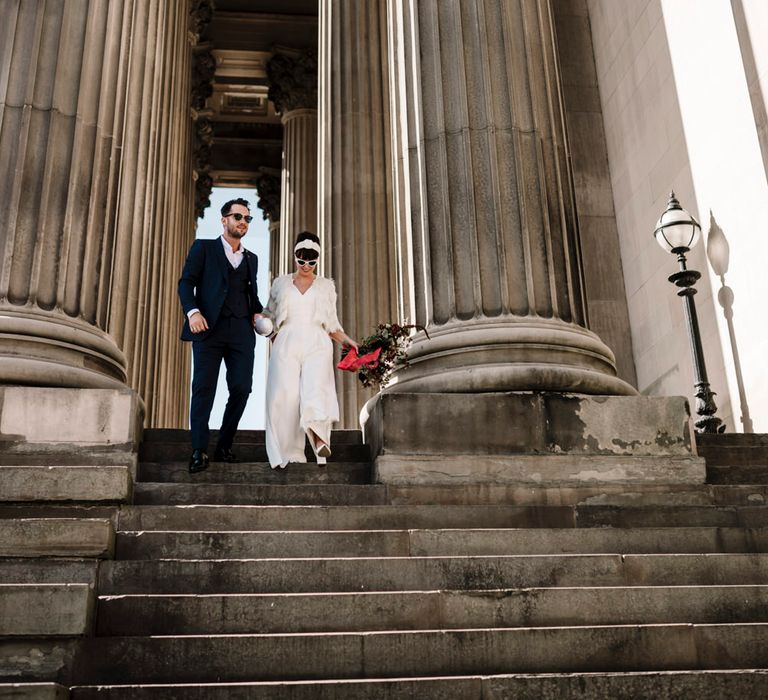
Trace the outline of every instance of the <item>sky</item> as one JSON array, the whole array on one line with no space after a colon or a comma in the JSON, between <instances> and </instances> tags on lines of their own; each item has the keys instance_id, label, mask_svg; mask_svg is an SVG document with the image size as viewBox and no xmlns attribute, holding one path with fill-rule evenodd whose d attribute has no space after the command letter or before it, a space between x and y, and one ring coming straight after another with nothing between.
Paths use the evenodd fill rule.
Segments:
<instances>
[{"instance_id":1,"label":"sky","mask_svg":"<svg viewBox=\"0 0 768 700\"><path fill-rule=\"evenodd\" d=\"M222 234L221 216L220 211L223 204L230 199L241 197L250 202L251 214L254 218L246 235L242 240L242 245L248 250L256 254L259 260L258 283L258 294L262 304L266 304L268 296L269 250L268 222L262 218L262 212L256 205L258 198L256 191L251 189L223 188L214 188L210 198L211 204L206 210L203 218L198 219L196 237L204 239L214 239ZM245 411L239 425L239 429L263 429L265 421L265 396L267 365L267 340L256 335L256 343L253 382L253 389ZM228 394L226 386L224 364L222 363L219 378L219 382L209 424L213 430L220 427ZM188 349L191 355L191 343Z\"/></svg>"}]
</instances>

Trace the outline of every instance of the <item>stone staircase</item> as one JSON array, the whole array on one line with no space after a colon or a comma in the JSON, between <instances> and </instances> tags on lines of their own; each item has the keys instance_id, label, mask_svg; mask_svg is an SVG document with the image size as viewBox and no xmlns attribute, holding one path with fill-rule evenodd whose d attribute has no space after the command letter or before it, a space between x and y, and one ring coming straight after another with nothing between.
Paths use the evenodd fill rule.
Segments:
<instances>
[{"instance_id":1,"label":"stone staircase","mask_svg":"<svg viewBox=\"0 0 768 700\"><path fill-rule=\"evenodd\" d=\"M0 666L6 670L14 653L23 661L16 677L3 670L2 681L48 681L0 697L83 699L378 698L718 698L768 695L768 656L768 474L742 462L726 473L728 458L719 445L701 447L712 454L714 483L701 486L538 488L499 485L403 486L372 484L368 450L357 431L336 431L333 458L324 468L311 463L272 472L266 463L263 432L244 432L237 446L242 465L217 464L195 477L187 473L188 437L184 431L146 431L131 505L116 508L63 505L44 514L60 523L109 523L115 534L95 561L74 554L61 560L7 559L0 563L6 581L36 581L43 596L50 581L92 613L65 638L20 636L0 646Z\"/></svg>"}]
</instances>

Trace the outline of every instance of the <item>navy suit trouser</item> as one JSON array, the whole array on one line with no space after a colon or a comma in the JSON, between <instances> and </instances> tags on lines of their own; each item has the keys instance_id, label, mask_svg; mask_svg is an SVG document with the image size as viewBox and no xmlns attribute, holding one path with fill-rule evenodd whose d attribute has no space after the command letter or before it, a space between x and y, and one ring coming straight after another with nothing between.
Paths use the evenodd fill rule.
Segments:
<instances>
[{"instance_id":1,"label":"navy suit trouser","mask_svg":"<svg viewBox=\"0 0 768 700\"><path fill-rule=\"evenodd\" d=\"M217 447L224 449L231 448L237 428L252 389L255 337L250 318L220 317L213 329L204 339L193 341L193 374L190 422L193 449L208 450L209 436L209 420L216 392L220 367L223 359L226 367L226 378L229 396L224 413Z\"/></svg>"}]
</instances>

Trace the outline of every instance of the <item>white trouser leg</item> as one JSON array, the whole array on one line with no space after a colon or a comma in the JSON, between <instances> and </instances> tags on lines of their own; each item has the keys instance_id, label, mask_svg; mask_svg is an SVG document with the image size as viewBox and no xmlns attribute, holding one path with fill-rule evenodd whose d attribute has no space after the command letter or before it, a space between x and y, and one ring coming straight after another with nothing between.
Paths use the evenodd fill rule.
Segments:
<instances>
[{"instance_id":1,"label":"white trouser leg","mask_svg":"<svg viewBox=\"0 0 768 700\"><path fill-rule=\"evenodd\" d=\"M305 462L304 447L304 431L300 425L300 381L301 365L299 361L287 353L279 353L275 347L270 360L266 396L266 442L268 457L272 467L280 466L284 467L290 462Z\"/></svg>"},{"instance_id":2,"label":"white trouser leg","mask_svg":"<svg viewBox=\"0 0 768 700\"><path fill-rule=\"evenodd\" d=\"M330 447L332 423L338 420L338 404L336 396L333 371L332 348L329 341L327 346L323 346L306 356L302 365L300 384L300 398L301 428L308 433L313 432L321 441ZM313 436L309 434L310 439L314 445Z\"/></svg>"}]
</instances>

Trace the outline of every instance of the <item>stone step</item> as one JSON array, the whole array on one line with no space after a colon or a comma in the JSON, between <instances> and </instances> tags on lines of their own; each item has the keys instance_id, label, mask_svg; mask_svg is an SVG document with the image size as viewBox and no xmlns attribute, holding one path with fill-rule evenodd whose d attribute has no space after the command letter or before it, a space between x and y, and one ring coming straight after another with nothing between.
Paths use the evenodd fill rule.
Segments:
<instances>
[{"instance_id":1,"label":"stone step","mask_svg":"<svg viewBox=\"0 0 768 700\"><path fill-rule=\"evenodd\" d=\"M732 433L730 434L697 436L696 440L699 455L706 459L707 467L721 466L740 467L768 466L768 434L746 434Z\"/></svg>"},{"instance_id":2,"label":"stone step","mask_svg":"<svg viewBox=\"0 0 768 700\"><path fill-rule=\"evenodd\" d=\"M192 506L202 507L213 505L219 507L233 505L256 506L281 506L382 505L386 504L386 487L379 485L347 484L343 483L307 484L222 484L210 483L192 484L138 483L134 495L134 503L141 506L161 507Z\"/></svg>"},{"instance_id":3,"label":"stone step","mask_svg":"<svg viewBox=\"0 0 768 700\"><path fill-rule=\"evenodd\" d=\"M72 669L72 684L238 682L264 680L282 681L327 678L399 678L413 676L470 675L476 674L607 671L639 671L689 669L759 668L768 666L768 623L703 625L690 624L457 630L273 635L241 635L89 638L82 641L82 651ZM0 644L0 659L4 654L4 644Z\"/></svg>"},{"instance_id":4,"label":"stone step","mask_svg":"<svg viewBox=\"0 0 768 700\"><path fill-rule=\"evenodd\" d=\"M76 449L71 446L64 445L61 451L50 452L50 450L14 452L6 449L4 444L0 441L0 467L16 467L20 466L33 467L102 467L106 466L134 468L137 462L135 453L119 451L106 452L95 448L91 449Z\"/></svg>"},{"instance_id":5,"label":"stone step","mask_svg":"<svg viewBox=\"0 0 768 700\"><path fill-rule=\"evenodd\" d=\"M215 531L238 530L344 530L418 528L521 528L618 527L625 528L694 526L721 527L768 527L768 506L696 506L631 508L610 506L420 505L381 505L377 504L349 505L230 505L209 505L193 504L180 508L174 505L136 506L125 507L119 512L119 530L198 530ZM369 491L378 487L349 487L347 493L369 497ZM375 491L371 494L383 500L384 491ZM342 490L335 494L340 498L346 495Z\"/></svg>"},{"instance_id":6,"label":"stone step","mask_svg":"<svg viewBox=\"0 0 768 700\"><path fill-rule=\"evenodd\" d=\"M758 504L768 502L768 486L760 486L753 488L743 486L671 485L618 486L606 484L578 487L555 486L551 487L540 487L516 484L467 483L446 485L410 485L386 484L388 502L395 504L425 504L432 503L452 505L484 505L504 503L514 505L571 505L586 504L609 505L709 505L721 502L743 504Z\"/></svg>"},{"instance_id":7,"label":"stone step","mask_svg":"<svg viewBox=\"0 0 768 700\"><path fill-rule=\"evenodd\" d=\"M205 471L194 474L189 474L187 461L177 462L144 462L139 464L137 481L142 482L192 485L196 487L202 484L326 484L334 483L371 485L371 466L368 461L356 462L330 462L324 466L319 465L313 461L306 463L290 464L284 469L271 469L268 462L250 462L234 464L214 463ZM136 483L136 497L147 492Z\"/></svg>"},{"instance_id":8,"label":"stone step","mask_svg":"<svg viewBox=\"0 0 768 700\"><path fill-rule=\"evenodd\" d=\"M434 485L387 485L387 501L394 504L423 504L432 503L462 505L483 505L505 503L515 505L610 505L632 507L657 505L662 506L730 505L768 505L768 484L740 484L726 485L704 484L699 486L681 485L653 485L633 486L597 485L589 487L556 487L542 488L523 485L489 484L472 484Z\"/></svg>"},{"instance_id":9,"label":"stone step","mask_svg":"<svg viewBox=\"0 0 768 700\"><path fill-rule=\"evenodd\" d=\"M0 583L0 636L5 635L17 637L28 636L48 637L53 636L75 636L87 634L91 632L95 606L95 593L90 585L82 583L58 583L54 584L30 583Z\"/></svg>"},{"instance_id":10,"label":"stone step","mask_svg":"<svg viewBox=\"0 0 768 700\"><path fill-rule=\"evenodd\" d=\"M127 466L15 466L0 466L0 502L68 502L126 502L130 501L132 482L130 471Z\"/></svg>"},{"instance_id":11,"label":"stone step","mask_svg":"<svg viewBox=\"0 0 768 700\"><path fill-rule=\"evenodd\" d=\"M0 699L5 700L67 700L71 697L69 688L56 683L0 683Z\"/></svg>"},{"instance_id":12,"label":"stone step","mask_svg":"<svg viewBox=\"0 0 768 700\"><path fill-rule=\"evenodd\" d=\"M697 487L657 486L627 489L607 486L574 488L563 487L541 488L517 485L469 484L420 486L414 485L371 484L371 469L368 463L330 463L321 469L313 463L292 465L285 470L271 470L266 463L231 465L215 465L200 474L190 475L186 463L165 464L145 463L139 466L140 483L135 485L134 502L147 498L156 498L149 492L156 491L169 496L189 499L201 486L212 484L223 486L231 484L284 487L269 493L279 499L273 503L299 503L309 495L310 501L316 496L301 486L321 488L336 483L359 487L375 487L386 493L384 502L398 504L492 505L497 504L524 505L610 505L634 507L655 505L678 506L709 505L768 505L768 484L740 485L702 485ZM157 486L157 484L178 485L178 489ZM259 490L253 487L250 491L258 499ZM182 485L195 486L185 490ZM294 495L291 487L299 490Z\"/></svg>"},{"instance_id":13,"label":"stone step","mask_svg":"<svg viewBox=\"0 0 768 700\"><path fill-rule=\"evenodd\" d=\"M707 433L699 433L695 434L695 439L698 451L705 451L719 447L740 446L758 446L762 445L768 447L768 433L748 433L726 432L717 434Z\"/></svg>"},{"instance_id":14,"label":"stone step","mask_svg":"<svg viewBox=\"0 0 768 700\"><path fill-rule=\"evenodd\" d=\"M99 558L112 557L115 537L112 521L104 519L48 518L32 519L0 519L0 557L90 557Z\"/></svg>"},{"instance_id":15,"label":"stone step","mask_svg":"<svg viewBox=\"0 0 768 700\"><path fill-rule=\"evenodd\" d=\"M124 531L171 530L197 530L216 531L239 530L374 530L408 528L479 528L538 527L563 528L574 526L576 510L567 506L453 506L433 505L399 506L388 505L274 506L223 506L194 505L183 508L172 506L134 506L121 509L118 528Z\"/></svg>"},{"instance_id":16,"label":"stone step","mask_svg":"<svg viewBox=\"0 0 768 700\"><path fill-rule=\"evenodd\" d=\"M0 581L10 584L35 583L39 584L52 583L85 583L95 588L98 564L98 560L90 559L17 558L13 559L0 559Z\"/></svg>"},{"instance_id":17,"label":"stone step","mask_svg":"<svg viewBox=\"0 0 768 700\"><path fill-rule=\"evenodd\" d=\"M446 590L362 593L181 595L138 595L100 598L98 602L98 636L132 636L200 634L306 633L511 627L537 627L683 623L733 623L768 622L768 585L752 586L602 587L506 589L486 590Z\"/></svg>"},{"instance_id":18,"label":"stone step","mask_svg":"<svg viewBox=\"0 0 768 700\"><path fill-rule=\"evenodd\" d=\"M105 504L61 503L47 502L45 503L17 503L0 505L0 519L39 519L43 518L86 519L107 519L116 523L119 510L121 504Z\"/></svg>"},{"instance_id":19,"label":"stone step","mask_svg":"<svg viewBox=\"0 0 768 700\"><path fill-rule=\"evenodd\" d=\"M768 582L768 554L617 554L429 557L305 559L105 561L99 565L98 590L100 595L341 592L484 589L597 586L752 585Z\"/></svg>"},{"instance_id":20,"label":"stone step","mask_svg":"<svg viewBox=\"0 0 768 700\"><path fill-rule=\"evenodd\" d=\"M189 430L177 429L150 429L144 430L142 437L143 443L181 443L187 446L191 445L191 434ZM331 439L333 444L362 444L362 431L358 429L340 429L331 431ZM236 444L247 444L252 443L265 444L265 430L238 430L236 437ZM219 436L219 430L213 428L210 432L210 444L215 446Z\"/></svg>"},{"instance_id":21,"label":"stone step","mask_svg":"<svg viewBox=\"0 0 768 700\"><path fill-rule=\"evenodd\" d=\"M80 686L72 689L72 700L223 700L341 700L413 700L417 698L438 698L442 700L551 700L558 698L576 700L594 700L601 698L616 700L637 700L641 698L659 700L715 700L768 697L768 670L681 671L616 673L531 674L362 680L329 680L235 684L114 686Z\"/></svg>"},{"instance_id":22,"label":"stone step","mask_svg":"<svg viewBox=\"0 0 768 700\"><path fill-rule=\"evenodd\" d=\"M707 482L714 484L768 484L768 465L758 465L756 466L715 466L707 468Z\"/></svg>"},{"instance_id":23,"label":"stone step","mask_svg":"<svg viewBox=\"0 0 768 700\"><path fill-rule=\"evenodd\" d=\"M0 683L22 682L26 684L39 683L60 683L67 686L71 685L68 677L78 650L78 646L83 638L73 637L47 637L25 638L0 637ZM20 697L37 697L33 694ZM40 697L50 697L50 695L43 695Z\"/></svg>"},{"instance_id":24,"label":"stone step","mask_svg":"<svg viewBox=\"0 0 768 700\"><path fill-rule=\"evenodd\" d=\"M139 461L154 462L187 462L192 451L189 442L143 442L139 450ZM337 444L332 441L331 445L332 455L327 459L330 463L343 461L354 462L370 462L370 449L368 445L343 443ZM268 462L265 443L249 442L236 442L231 449L239 459L245 462ZM304 453L308 460L315 460L311 449L308 444ZM209 455L213 457L213 447Z\"/></svg>"},{"instance_id":25,"label":"stone step","mask_svg":"<svg viewBox=\"0 0 768 700\"><path fill-rule=\"evenodd\" d=\"M768 526L768 507L760 505L756 506L651 506L643 507L580 505L575 508L575 522L578 527L607 527L636 528L665 526L670 527L689 527L694 526L759 528Z\"/></svg>"},{"instance_id":26,"label":"stone step","mask_svg":"<svg viewBox=\"0 0 768 700\"><path fill-rule=\"evenodd\" d=\"M598 528L562 529L464 529L304 531L168 531L119 532L116 538L116 559L211 559L300 558L310 553L317 557L477 556L484 555L584 553L665 553L768 552L768 529L692 527L631 529Z\"/></svg>"}]
</instances>

